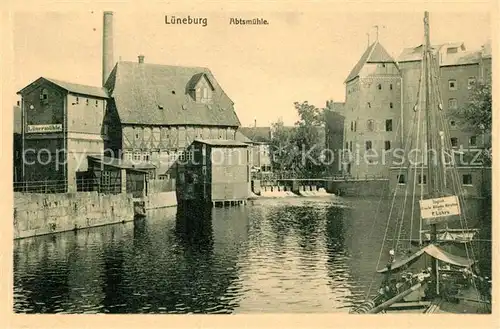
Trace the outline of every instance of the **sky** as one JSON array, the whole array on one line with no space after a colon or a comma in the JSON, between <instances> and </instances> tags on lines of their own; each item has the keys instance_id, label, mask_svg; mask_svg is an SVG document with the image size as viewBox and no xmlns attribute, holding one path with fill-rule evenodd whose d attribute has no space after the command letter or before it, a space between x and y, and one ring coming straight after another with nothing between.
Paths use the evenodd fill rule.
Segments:
<instances>
[{"instance_id":1,"label":"sky","mask_svg":"<svg viewBox=\"0 0 500 329\"><path fill-rule=\"evenodd\" d=\"M375 38L375 25L379 25L379 42L396 58L405 47L413 47L423 43L423 11L339 11L338 7L317 4L301 11L288 8L284 11L205 11L194 9L186 11L164 10L114 10L114 50L115 60L137 61L137 55L144 54L145 62L171 65L202 66L210 68L219 83L235 104L235 109L243 126L253 125L255 119L258 126L266 126L280 118L287 124L293 124L297 118L293 103L305 101L324 108L326 100L345 101L344 80L368 45L368 32L372 43ZM14 66L13 75L15 92L21 89L39 77L44 76L76 83L101 86L102 10L82 9L77 10L33 11L16 12L11 16ZM491 36L490 17L487 10L463 11L447 11L430 11L431 43L436 44L445 42L464 41L468 50L479 49ZM181 17L207 17L207 26L165 25L165 15ZM241 26L229 25L229 17L264 18L270 23L266 26ZM12 95L13 103L18 99L16 95Z\"/></svg>"}]
</instances>

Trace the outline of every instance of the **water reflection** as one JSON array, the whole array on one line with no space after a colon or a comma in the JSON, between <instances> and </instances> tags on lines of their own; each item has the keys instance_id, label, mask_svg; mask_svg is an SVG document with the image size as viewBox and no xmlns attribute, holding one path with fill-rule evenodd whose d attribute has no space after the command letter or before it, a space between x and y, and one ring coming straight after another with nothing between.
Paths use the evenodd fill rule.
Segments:
<instances>
[{"instance_id":1,"label":"water reflection","mask_svg":"<svg viewBox=\"0 0 500 329\"><path fill-rule=\"evenodd\" d=\"M167 208L149 212L147 218L134 222L14 241L14 291L15 311L29 313L252 313L263 312L345 312L355 302L363 298L372 282L391 205L378 200L316 199L295 199L259 201L244 207L180 210ZM405 234L418 232L418 221L413 229L406 224L401 228ZM387 236L393 236L398 225L389 225ZM339 206L339 202L347 202L351 207ZM410 213L405 212L406 223L410 221Z\"/></svg>"},{"instance_id":2,"label":"water reflection","mask_svg":"<svg viewBox=\"0 0 500 329\"><path fill-rule=\"evenodd\" d=\"M186 252L194 252L205 253L205 257L209 257L213 250L212 212L212 209L202 208L197 208L178 212L177 211L176 218L175 233L180 245L182 245Z\"/></svg>"}]
</instances>

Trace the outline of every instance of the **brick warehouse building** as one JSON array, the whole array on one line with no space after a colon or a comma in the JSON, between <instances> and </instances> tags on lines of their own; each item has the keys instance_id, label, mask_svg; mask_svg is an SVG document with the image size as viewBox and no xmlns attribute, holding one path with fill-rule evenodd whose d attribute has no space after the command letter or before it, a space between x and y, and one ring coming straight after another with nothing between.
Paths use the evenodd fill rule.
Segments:
<instances>
[{"instance_id":1,"label":"brick warehouse building","mask_svg":"<svg viewBox=\"0 0 500 329\"><path fill-rule=\"evenodd\" d=\"M194 139L207 139L234 140L236 131L240 123L231 100L222 89L209 69L198 67L183 67L144 63L144 56L139 56L138 62L113 62L113 14L105 11L103 26L103 87L88 86L42 77L31 83L17 93L22 96L21 109L21 142L23 151L27 153L27 162L34 164L24 164L20 181L33 183L43 181L57 182L57 192L77 190L77 177L86 178L90 162L93 175L97 163L104 163L118 171L129 170L133 173L139 171L149 172L151 178L168 178L175 173L175 164L190 157L190 153L184 151ZM39 153L42 161L35 159Z\"/></svg>"},{"instance_id":2,"label":"brick warehouse building","mask_svg":"<svg viewBox=\"0 0 500 329\"><path fill-rule=\"evenodd\" d=\"M366 50L349 74L345 81L346 87L346 96L342 114L344 118L344 147L354 154L358 154L360 160L345 161L345 173L354 177L367 175L388 176L388 167L382 163L371 163L375 151L379 153L394 148L401 147L401 132L398 128L401 120L401 76L399 68L396 62L379 42L375 41ZM363 161L366 156L367 161Z\"/></svg>"},{"instance_id":3,"label":"brick warehouse building","mask_svg":"<svg viewBox=\"0 0 500 329\"><path fill-rule=\"evenodd\" d=\"M352 160L345 167L343 172L354 176L377 175L385 177L392 175L390 154L387 155L385 164L371 164L369 156L365 162L363 156L371 148L375 149L379 155L384 151L396 147L404 147L407 141L407 135L413 119L412 112L417 100L418 87L421 73L422 46L404 49L397 61L393 60L378 42L369 46L346 80L346 99L342 114L345 118L344 147L355 153L357 144L359 162ZM467 51L463 43L450 43L432 47L439 62L439 80L444 113L450 109L464 106L468 100L469 91L476 80L491 81L491 45L487 44L479 51ZM456 119L449 117L450 133L450 143L455 148L479 148L483 146L485 136L478 136L459 126ZM417 136L411 135L412 140Z\"/></svg>"}]
</instances>

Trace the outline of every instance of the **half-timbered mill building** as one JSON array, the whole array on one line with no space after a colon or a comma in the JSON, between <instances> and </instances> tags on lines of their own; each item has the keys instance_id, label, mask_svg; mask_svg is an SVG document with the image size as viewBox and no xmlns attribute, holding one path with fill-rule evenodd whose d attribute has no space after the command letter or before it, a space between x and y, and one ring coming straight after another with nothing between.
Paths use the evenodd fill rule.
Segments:
<instances>
[{"instance_id":1,"label":"half-timbered mill building","mask_svg":"<svg viewBox=\"0 0 500 329\"><path fill-rule=\"evenodd\" d=\"M191 152L186 152L186 148L196 139L221 140L234 140L236 130L240 124L231 100L223 90L209 69L200 67L184 67L145 63L142 55L137 62L118 62L112 71L105 85L111 97L109 101L104 121L104 126L107 132L104 143L107 155L138 163L152 163L157 169L150 176L161 179L174 178L177 164L192 158Z\"/></svg>"}]
</instances>

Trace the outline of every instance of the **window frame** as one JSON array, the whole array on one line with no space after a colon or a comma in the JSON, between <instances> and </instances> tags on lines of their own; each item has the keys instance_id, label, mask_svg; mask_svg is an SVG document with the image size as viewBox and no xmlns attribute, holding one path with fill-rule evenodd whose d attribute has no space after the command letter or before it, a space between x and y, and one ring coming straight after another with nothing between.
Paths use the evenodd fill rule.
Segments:
<instances>
[{"instance_id":1,"label":"window frame","mask_svg":"<svg viewBox=\"0 0 500 329\"><path fill-rule=\"evenodd\" d=\"M472 174L468 173L470 174L462 174L462 185L465 186L473 186L473 183ZM466 178L470 178L471 179L467 179L467 181L471 181L470 182L466 182L466 179Z\"/></svg>"},{"instance_id":2,"label":"window frame","mask_svg":"<svg viewBox=\"0 0 500 329\"><path fill-rule=\"evenodd\" d=\"M473 88L475 85L477 81L476 77L469 77L467 82L468 88L469 90ZM472 84L471 82L472 80Z\"/></svg>"},{"instance_id":3,"label":"window frame","mask_svg":"<svg viewBox=\"0 0 500 329\"><path fill-rule=\"evenodd\" d=\"M427 185L427 178L425 174L421 175L423 174L418 174L418 178L417 183L419 185Z\"/></svg>"},{"instance_id":4,"label":"window frame","mask_svg":"<svg viewBox=\"0 0 500 329\"><path fill-rule=\"evenodd\" d=\"M388 132L392 132L393 130L393 120L391 119L386 119L385 122L385 131ZM389 128L391 129L388 129Z\"/></svg>"},{"instance_id":5,"label":"window frame","mask_svg":"<svg viewBox=\"0 0 500 329\"><path fill-rule=\"evenodd\" d=\"M454 110L458 109L458 100L455 98L449 98L448 101L448 107L450 110Z\"/></svg>"},{"instance_id":6,"label":"window frame","mask_svg":"<svg viewBox=\"0 0 500 329\"><path fill-rule=\"evenodd\" d=\"M452 91L456 91L458 88L457 80L455 79L449 79L448 82L448 90ZM452 85L453 82L453 87Z\"/></svg>"}]
</instances>

